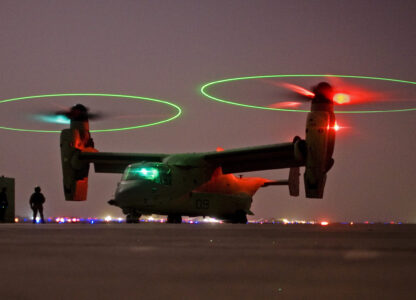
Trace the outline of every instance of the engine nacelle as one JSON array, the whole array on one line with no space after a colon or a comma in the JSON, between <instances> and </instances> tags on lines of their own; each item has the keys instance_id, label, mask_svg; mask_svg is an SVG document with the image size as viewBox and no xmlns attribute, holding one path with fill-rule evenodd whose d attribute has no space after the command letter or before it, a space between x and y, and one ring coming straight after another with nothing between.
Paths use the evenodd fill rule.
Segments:
<instances>
[{"instance_id":1,"label":"engine nacelle","mask_svg":"<svg viewBox=\"0 0 416 300\"><path fill-rule=\"evenodd\" d=\"M327 173L333 165L334 161L332 157L334 149L335 139L335 116L333 110L333 103L325 95L319 94L312 102L311 112L307 115L306 136L307 151L305 164L306 168L304 178L306 197L311 198L322 198L323 196Z\"/></svg>"},{"instance_id":2,"label":"engine nacelle","mask_svg":"<svg viewBox=\"0 0 416 300\"><path fill-rule=\"evenodd\" d=\"M97 150L93 148L93 142L90 136L88 120L71 120L71 128L62 130L60 137L61 158L63 177L63 182L65 197L66 201L83 201L87 199L89 165L89 162L79 160L79 154L82 152L97 152Z\"/></svg>"},{"instance_id":3,"label":"engine nacelle","mask_svg":"<svg viewBox=\"0 0 416 300\"><path fill-rule=\"evenodd\" d=\"M78 160L78 154L80 150L74 147L74 134L72 129L66 129L61 131L60 141L63 178L63 183L65 196L65 200L72 201L81 201L86 200L88 187L88 183L89 163L83 163Z\"/></svg>"}]
</instances>

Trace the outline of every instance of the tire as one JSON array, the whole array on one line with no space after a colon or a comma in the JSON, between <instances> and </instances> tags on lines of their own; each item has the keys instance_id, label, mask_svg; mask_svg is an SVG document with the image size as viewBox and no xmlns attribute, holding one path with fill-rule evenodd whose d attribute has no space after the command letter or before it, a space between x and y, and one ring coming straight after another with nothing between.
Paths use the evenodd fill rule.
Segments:
<instances>
[{"instance_id":1,"label":"tire","mask_svg":"<svg viewBox=\"0 0 416 300\"><path fill-rule=\"evenodd\" d=\"M140 220L139 219L141 215L139 214L134 213L130 213L126 215L126 223L140 223Z\"/></svg>"},{"instance_id":2,"label":"tire","mask_svg":"<svg viewBox=\"0 0 416 300\"><path fill-rule=\"evenodd\" d=\"M245 212L241 210L236 212L233 218L234 222L231 223L240 224L246 224L247 222L247 216Z\"/></svg>"},{"instance_id":3,"label":"tire","mask_svg":"<svg viewBox=\"0 0 416 300\"><path fill-rule=\"evenodd\" d=\"M182 219L181 215L168 215L167 219L167 223L174 224L180 224L182 223Z\"/></svg>"}]
</instances>

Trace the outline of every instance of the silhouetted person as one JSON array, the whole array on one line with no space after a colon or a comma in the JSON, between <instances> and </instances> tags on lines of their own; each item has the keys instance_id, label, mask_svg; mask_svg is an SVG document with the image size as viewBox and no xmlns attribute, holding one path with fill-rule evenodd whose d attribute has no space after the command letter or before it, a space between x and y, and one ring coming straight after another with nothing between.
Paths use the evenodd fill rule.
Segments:
<instances>
[{"instance_id":1,"label":"silhouetted person","mask_svg":"<svg viewBox=\"0 0 416 300\"><path fill-rule=\"evenodd\" d=\"M7 198L6 189L7 188L3 187L1 192L0 193L0 222L4 222L5 220L5 214L8 207L8 202Z\"/></svg>"},{"instance_id":2,"label":"silhouetted person","mask_svg":"<svg viewBox=\"0 0 416 300\"><path fill-rule=\"evenodd\" d=\"M36 223L36 220L37 212L39 212L41 218L41 222L44 223L43 208L43 203L45 202L45 198L43 194L41 192L41 188L39 187L35 187L35 192L31 195L30 200L30 204L31 208L33 211L33 223Z\"/></svg>"}]
</instances>

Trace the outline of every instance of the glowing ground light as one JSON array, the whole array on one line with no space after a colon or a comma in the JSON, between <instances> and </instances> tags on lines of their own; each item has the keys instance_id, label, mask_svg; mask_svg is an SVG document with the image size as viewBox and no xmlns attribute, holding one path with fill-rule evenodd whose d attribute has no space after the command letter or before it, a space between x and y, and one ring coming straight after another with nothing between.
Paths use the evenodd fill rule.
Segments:
<instances>
[{"instance_id":1,"label":"glowing ground light","mask_svg":"<svg viewBox=\"0 0 416 300\"><path fill-rule=\"evenodd\" d=\"M255 109L270 110L275 111L298 112L310 112L310 110L305 110L289 108L280 108L263 106L251 105L219 98L212 95L207 92L208 88L221 84L238 81L255 79L276 78L314 78L325 77L344 78L368 80L374 80L392 82L406 84L416 85L416 82L409 81L389 78L377 77L364 76L344 75L335 75L313 74L290 74L288 75L265 75L242 77L224 79L216 81L209 82L205 84L200 88L200 92L206 97L212 100L232 105ZM387 110L367 110L335 111L335 113L353 114L356 113L376 113L397 112L401 112L416 111L416 106L415 108L411 108Z\"/></svg>"},{"instance_id":2,"label":"glowing ground light","mask_svg":"<svg viewBox=\"0 0 416 300\"><path fill-rule=\"evenodd\" d=\"M326 226L329 225L329 222L325 221L323 221L319 224L322 226Z\"/></svg>"},{"instance_id":3,"label":"glowing ground light","mask_svg":"<svg viewBox=\"0 0 416 300\"><path fill-rule=\"evenodd\" d=\"M51 94L30 96L0 100L0 104L10 102L24 100L29 100L45 98L60 97L66 97L70 96L75 97L106 97L139 100L158 103L170 106L176 110L176 113L172 116L166 119L160 121L127 127L114 128L106 129L95 130L91 130L91 132L109 132L130 130L153 126L165 123L172 121L180 116L182 112L181 108L177 105L173 103L163 100L132 95L112 94L81 93L72 93L68 94ZM0 126L0 129L16 131L25 132L53 133L60 133L60 130L39 130L18 128L14 128L10 127Z\"/></svg>"}]
</instances>

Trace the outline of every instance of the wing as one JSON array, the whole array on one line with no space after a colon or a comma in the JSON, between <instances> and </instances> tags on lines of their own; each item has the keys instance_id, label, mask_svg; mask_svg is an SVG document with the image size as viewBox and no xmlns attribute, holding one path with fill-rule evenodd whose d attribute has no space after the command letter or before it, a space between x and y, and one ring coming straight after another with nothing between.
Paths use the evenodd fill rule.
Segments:
<instances>
[{"instance_id":1,"label":"wing","mask_svg":"<svg viewBox=\"0 0 416 300\"><path fill-rule=\"evenodd\" d=\"M284 143L280 144L268 145L248 148L234 149L217 152L212 152L205 154L204 159L208 162L222 167L222 170L224 174L230 173L255 171L286 168L304 166L305 162L302 160L296 159L295 154L295 147L294 143Z\"/></svg>"},{"instance_id":2,"label":"wing","mask_svg":"<svg viewBox=\"0 0 416 300\"><path fill-rule=\"evenodd\" d=\"M81 152L78 158L82 161L86 161L90 162L94 164L95 172L100 173L123 173L125 169L129 164L139 162L162 162L163 159L168 156L167 154L129 153L123 153L101 152Z\"/></svg>"}]
</instances>

